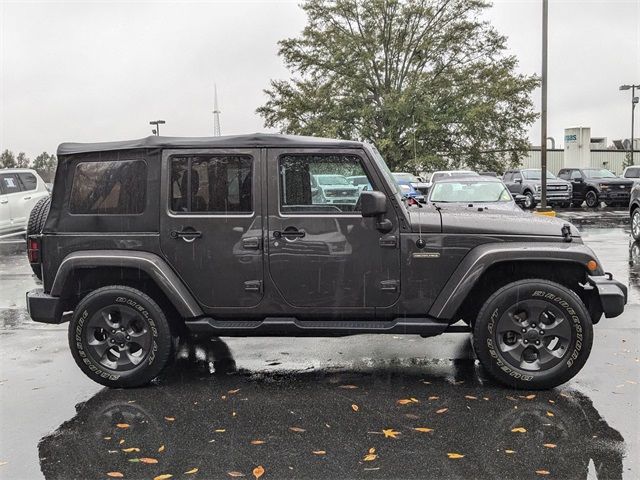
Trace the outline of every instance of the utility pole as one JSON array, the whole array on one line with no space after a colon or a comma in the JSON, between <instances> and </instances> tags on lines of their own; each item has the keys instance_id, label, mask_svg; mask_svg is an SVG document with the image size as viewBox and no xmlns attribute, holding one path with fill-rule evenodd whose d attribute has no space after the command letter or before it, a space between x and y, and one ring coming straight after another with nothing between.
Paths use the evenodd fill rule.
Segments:
<instances>
[{"instance_id":1,"label":"utility pole","mask_svg":"<svg viewBox=\"0 0 640 480\"><path fill-rule=\"evenodd\" d=\"M548 0L543 0L542 19L542 64L541 87L541 201L540 210L544 212L549 210L547 206L547 61L548 39Z\"/></svg>"},{"instance_id":2,"label":"utility pole","mask_svg":"<svg viewBox=\"0 0 640 480\"><path fill-rule=\"evenodd\" d=\"M634 166L634 115L635 107L639 100L635 95L635 90L636 88L640 89L640 84L638 85L632 84L634 85L623 85L618 88L622 91L631 89L632 94L631 97L632 102L631 117L631 124L630 151L630 164Z\"/></svg>"},{"instance_id":3,"label":"utility pole","mask_svg":"<svg viewBox=\"0 0 640 480\"><path fill-rule=\"evenodd\" d=\"M214 83L214 108L213 112L214 116L214 136L221 136L220 121L220 111L218 105L217 89L217 85Z\"/></svg>"}]
</instances>

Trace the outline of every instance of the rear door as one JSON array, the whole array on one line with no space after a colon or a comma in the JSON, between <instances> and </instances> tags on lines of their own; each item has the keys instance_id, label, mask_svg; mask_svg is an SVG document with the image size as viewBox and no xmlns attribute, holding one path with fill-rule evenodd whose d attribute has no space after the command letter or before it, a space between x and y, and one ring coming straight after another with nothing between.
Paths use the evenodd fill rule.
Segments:
<instances>
[{"instance_id":1,"label":"rear door","mask_svg":"<svg viewBox=\"0 0 640 480\"><path fill-rule=\"evenodd\" d=\"M354 311L362 315L374 315L376 307L386 307L396 302L400 293L400 270L399 225L395 212L389 204L387 216L394 226L389 233L382 233L375 228L373 218L362 218L359 212L359 189L345 179L350 176L365 176L374 190L382 190L382 183L363 152L358 150L298 149L270 149L267 154L268 202L268 261L270 276L281 295L292 306L313 308L310 314L331 316L345 310Z\"/></svg>"},{"instance_id":2,"label":"rear door","mask_svg":"<svg viewBox=\"0 0 640 480\"><path fill-rule=\"evenodd\" d=\"M0 181L2 184L2 201L5 208L2 209L2 224L4 229L11 230L16 230L26 227L26 215L23 206L21 186L16 173L5 173L0 175Z\"/></svg>"},{"instance_id":3,"label":"rear door","mask_svg":"<svg viewBox=\"0 0 640 480\"><path fill-rule=\"evenodd\" d=\"M250 307L259 304L263 296L262 212L260 198L260 149L199 149L195 150L167 150L163 152L163 191L164 206L161 210L161 245L164 255L200 303L206 307Z\"/></svg>"}]
</instances>

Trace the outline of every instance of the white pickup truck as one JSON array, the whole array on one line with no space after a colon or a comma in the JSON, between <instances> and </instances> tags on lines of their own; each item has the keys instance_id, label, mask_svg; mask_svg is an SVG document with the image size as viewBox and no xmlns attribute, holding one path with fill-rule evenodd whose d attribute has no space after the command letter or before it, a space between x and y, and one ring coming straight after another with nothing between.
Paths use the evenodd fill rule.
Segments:
<instances>
[{"instance_id":1,"label":"white pickup truck","mask_svg":"<svg viewBox=\"0 0 640 480\"><path fill-rule=\"evenodd\" d=\"M49 192L44 182L35 170L23 168L19 169L0 169L0 236L8 235L25 231L30 213L35 204L42 198L48 196Z\"/></svg>"}]
</instances>

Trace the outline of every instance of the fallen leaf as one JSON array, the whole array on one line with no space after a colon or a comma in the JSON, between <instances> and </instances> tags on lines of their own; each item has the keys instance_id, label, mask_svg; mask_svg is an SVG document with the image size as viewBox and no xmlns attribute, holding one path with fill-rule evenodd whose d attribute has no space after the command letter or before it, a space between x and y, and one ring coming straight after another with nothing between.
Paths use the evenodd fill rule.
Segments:
<instances>
[{"instance_id":1,"label":"fallen leaf","mask_svg":"<svg viewBox=\"0 0 640 480\"><path fill-rule=\"evenodd\" d=\"M549 417L553 417L555 416L552 412L548 411L547 410L546 415Z\"/></svg>"},{"instance_id":2,"label":"fallen leaf","mask_svg":"<svg viewBox=\"0 0 640 480\"><path fill-rule=\"evenodd\" d=\"M421 418L417 415L408 413L403 415L406 416L404 417L415 420L419 418Z\"/></svg>"},{"instance_id":3,"label":"fallen leaf","mask_svg":"<svg viewBox=\"0 0 640 480\"><path fill-rule=\"evenodd\" d=\"M175 421L175 417L164 417L165 420L173 422L171 421Z\"/></svg>"},{"instance_id":4,"label":"fallen leaf","mask_svg":"<svg viewBox=\"0 0 640 480\"><path fill-rule=\"evenodd\" d=\"M149 464L157 464L158 462L158 460L154 458L144 457L143 457L138 460L142 463Z\"/></svg>"},{"instance_id":5,"label":"fallen leaf","mask_svg":"<svg viewBox=\"0 0 640 480\"><path fill-rule=\"evenodd\" d=\"M338 387L340 388L347 389L357 389L358 387L354 385L342 385Z\"/></svg>"},{"instance_id":6,"label":"fallen leaf","mask_svg":"<svg viewBox=\"0 0 640 480\"><path fill-rule=\"evenodd\" d=\"M109 436L107 437L103 437L104 440L110 440L113 438Z\"/></svg>"},{"instance_id":7,"label":"fallen leaf","mask_svg":"<svg viewBox=\"0 0 640 480\"><path fill-rule=\"evenodd\" d=\"M465 398L469 400L477 400L477 397L469 395L465 395Z\"/></svg>"},{"instance_id":8,"label":"fallen leaf","mask_svg":"<svg viewBox=\"0 0 640 480\"><path fill-rule=\"evenodd\" d=\"M125 441L126 440L122 439L118 442L119 444L120 445L121 445L125 443Z\"/></svg>"},{"instance_id":9,"label":"fallen leaf","mask_svg":"<svg viewBox=\"0 0 640 480\"><path fill-rule=\"evenodd\" d=\"M383 429L382 432L384 434L385 438L392 438L396 439L397 437L401 432L393 430L394 429Z\"/></svg>"},{"instance_id":10,"label":"fallen leaf","mask_svg":"<svg viewBox=\"0 0 640 480\"><path fill-rule=\"evenodd\" d=\"M226 472L228 473L227 474L232 477L242 477L246 476L241 472L235 471Z\"/></svg>"},{"instance_id":11,"label":"fallen leaf","mask_svg":"<svg viewBox=\"0 0 640 480\"><path fill-rule=\"evenodd\" d=\"M437 400L440 398L437 396L432 396L428 397L428 400Z\"/></svg>"},{"instance_id":12,"label":"fallen leaf","mask_svg":"<svg viewBox=\"0 0 640 480\"><path fill-rule=\"evenodd\" d=\"M306 430L299 427L289 427L289 430L300 433L301 432L305 432Z\"/></svg>"},{"instance_id":13,"label":"fallen leaf","mask_svg":"<svg viewBox=\"0 0 640 480\"><path fill-rule=\"evenodd\" d=\"M165 450L165 446L163 445L161 445L158 450L158 452L163 452Z\"/></svg>"},{"instance_id":14,"label":"fallen leaf","mask_svg":"<svg viewBox=\"0 0 640 480\"><path fill-rule=\"evenodd\" d=\"M536 473L540 475L549 475L550 473L549 471L545 470L536 470L535 474Z\"/></svg>"},{"instance_id":15,"label":"fallen leaf","mask_svg":"<svg viewBox=\"0 0 640 480\"><path fill-rule=\"evenodd\" d=\"M223 433L227 430L225 429L216 429L215 432L218 433Z\"/></svg>"},{"instance_id":16,"label":"fallen leaf","mask_svg":"<svg viewBox=\"0 0 640 480\"><path fill-rule=\"evenodd\" d=\"M412 398L405 399L401 399L396 402L400 405L405 405L414 403L418 403L420 402L416 399L412 397Z\"/></svg>"},{"instance_id":17,"label":"fallen leaf","mask_svg":"<svg viewBox=\"0 0 640 480\"><path fill-rule=\"evenodd\" d=\"M234 390L230 390L229 389L228 394L234 394L240 391L240 388Z\"/></svg>"},{"instance_id":18,"label":"fallen leaf","mask_svg":"<svg viewBox=\"0 0 640 480\"><path fill-rule=\"evenodd\" d=\"M441 414L447 412L448 410L448 408L443 408L436 411L437 414Z\"/></svg>"},{"instance_id":19,"label":"fallen leaf","mask_svg":"<svg viewBox=\"0 0 640 480\"><path fill-rule=\"evenodd\" d=\"M250 443L254 445L260 445L266 443L264 440L252 440Z\"/></svg>"},{"instance_id":20,"label":"fallen leaf","mask_svg":"<svg viewBox=\"0 0 640 480\"><path fill-rule=\"evenodd\" d=\"M511 430L511 432L518 433L525 433L526 431L526 429L522 427L516 427Z\"/></svg>"},{"instance_id":21,"label":"fallen leaf","mask_svg":"<svg viewBox=\"0 0 640 480\"><path fill-rule=\"evenodd\" d=\"M354 412L358 412L359 410L359 408L357 404L352 404L351 407Z\"/></svg>"},{"instance_id":22,"label":"fallen leaf","mask_svg":"<svg viewBox=\"0 0 640 480\"><path fill-rule=\"evenodd\" d=\"M370 448L367 454L364 456L363 461L374 461L377 457L376 451L375 448Z\"/></svg>"},{"instance_id":23,"label":"fallen leaf","mask_svg":"<svg viewBox=\"0 0 640 480\"><path fill-rule=\"evenodd\" d=\"M535 394L531 394L524 397L524 398L528 400L531 400L535 398L536 396Z\"/></svg>"},{"instance_id":24,"label":"fallen leaf","mask_svg":"<svg viewBox=\"0 0 640 480\"><path fill-rule=\"evenodd\" d=\"M513 450L507 450L509 449L505 450L505 453L510 454L512 454L516 452Z\"/></svg>"},{"instance_id":25,"label":"fallen leaf","mask_svg":"<svg viewBox=\"0 0 640 480\"><path fill-rule=\"evenodd\" d=\"M130 427L130 425L125 423L120 423L116 424L116 426L117 428L126 429Z\"/></svg>"},{"instance_id":26,"label":"fallen leaf","mask_svg":"<svg viewBox=\"0 0 640 480\"><path fill-rule=\"evenodd\" d=\"M126 453L137 452L135 453L140 452L140 449L135 447L130 447L132 448L125 448L121 450Z\"/></svg>"},{"instance_id":27,"label":"fallen leaf","mask_svg":"<svg viewBox=\"0 0 640 480\"><path fill-rule=\"evenodd\" d=\"M114 471L112 472L108 472L106 475L112 478L122 478L125 476L120 472Z\"/></svg>"},{"instance_id":28,"label":"fallen leaf","mask_svg":"<svg viewBox=\"0 0 640 480\"><path fill-rule=\"evenodd\" d=\"M415 427L413 429L419 432L428 433L433 431L433 429L425 427Z\"/></svg>"},{"instance_id":29,"label":"fallen leaf","mask_svg":"<svg viewBox=\"0 0 640 480\"><path fill-rule=\"evenodd\" d=\"M173 477L173 475L171 474L162 474L157 476L152 480L166 480Z\"/></svg>"},{"instance_id":30,"label":"fallen leaf","mask_svg":"<svg viewBox=\"0 0 640 480\"><path fill-rule=\"evenodd\" d=\"M265 472L264 466L260 465L256 467L255 467L252 472L256 480L260 478Z\"/></svg>"},{"instance_id":31,"label":"fallen leaf","mask_svg":"<svg viewBox=\"0 0 640 480\"><path fill-rule=\"evenodd\" d=\"M464 455L463 454L455 453L447 453L448 458L451 459L459 459L464 457Z\"/></svg>"},{"instance_id":32,"label":"fallen leaf","mask_svg":"<svg viewBox=\"0 0 640 480\"><path fill-rule=\"evenodd\" d=\"M5 461L1 461L0 464L0 466L3 466L8 464L9 463Z\"/></svg>"},{"instance_id":33,"label":"fallen leaf","mask_svg":"<svg viewBox=\"0 0 640 480\"><path fill-rule=\"evenodd\" d=\"M542 445L545 447L548 448L556 448L557 445L555 444L549 443L547 443Z\"/></svg>"},{"instance_id":34,"label":"fallen leaf","mask_svg":"<svg viewBox=\"0 0 640 480\"><path fill-rule=\"evenodd\" d=\"M311 452L316 455L325 455L326 453L326 451L322 450L319 450Z\"/></svg>"},{"instance_id":35,"label":"fallen leaf","mask_svg":"<svg viewBox=\"0 0 640 480\"><path fill-rule=\"evenodd\" d=\"M193 468L189 470L184 472L184 474L194 474L198 472L200 470L197 468Z\"/></svg>"},{"instance_id":36,"label":"fallen leaf","mask_svg":"<svg viewBox=\"0 0 640 480\"><path fill-rule=\"evenodd\" d=\"M138 458L132 458L128 459L129 462L134 463L139 463L140 461L140 459Z\"/></svg>"}]
</instances>

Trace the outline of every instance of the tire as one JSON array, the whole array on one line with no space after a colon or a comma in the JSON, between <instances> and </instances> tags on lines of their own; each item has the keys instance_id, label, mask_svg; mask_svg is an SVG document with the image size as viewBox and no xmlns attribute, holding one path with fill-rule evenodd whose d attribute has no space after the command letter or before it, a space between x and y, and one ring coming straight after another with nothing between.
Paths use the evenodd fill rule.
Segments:
<instances>
[{"instance_id":1,"label":"tire","mask_svg":"<svg viewBox=\"0 0 640 480\"><path fill-rule=\"evenodd\" d=\"M524 194L526 198L524 202L524 208L527 209L534 209L536 205L535 197L534 196L532 192L528 191L527 190Z\"/></svg>"},{"instance_id":2,"label":"tire","mask_svg":"<svg viewBox=\"0 0 640 480\"><path fill-rule=\"evenodd\" d=\"M93 291L81 300L74 312L69 327L69 343L74 359L82 371L91 379L108 387L121 388L136 387L145 385L158 376L169 362L173 353L173 339L168 321L162 310L154 300L139 290L125 286L108 286ZM130 352L125 356L118 353L122 351Z\"/></svg>"},{"instance_id":3,"label":"tire","mask_svg":"<svg viewBox=\"0 0 640 480\"><path fill-rule=\"evenodd\" d=\"M562 285L541 279L515 281L498 290L484 304L475 323L473 337L474 349L482 365L493 378L507 386L531 390L552 388L566 382L578 373L585 363L591 350L593 338L593 327L588 310L576 294Z\"/></svg>"},{"instance_id":4,"label":"tire","mask_svg":"<svg viewBox=\"0 0 640 480\"><path fill-rule=\"evenodd\" d=\"M640 207L633 209L631 217L631 232L633 237L636 241L640 241Z\"/></svg>"},{"instance_id":5,"label":"tire","mask_svg":"<svg viewBox=\"0 0 640 480\"><path fill-rule=\"evenodd\" d=\"M595 190L590 190L586 193L585 198L585 200L587 207L592 208L598 208L600 205L598 194Z\"/></svg>"},{"instance_id":6,"label":"tire","mask_svg":"<svg viewBox=\"0 0 640 480\"><path fill-rule=\"evenodd\" d=\"M30 213L26 231L26 239L31 235L41 234L50 209L51 201L50 195L41 199L35 204ZM38 265L33 265L32 263L31 267L35 275L42 281L42 273Z\"/></svg>"}]
</instances>

